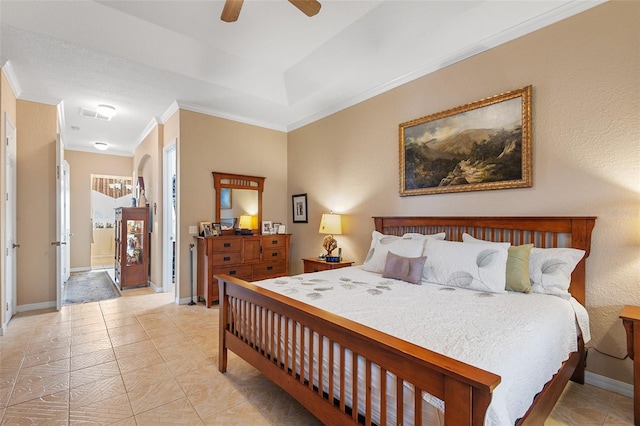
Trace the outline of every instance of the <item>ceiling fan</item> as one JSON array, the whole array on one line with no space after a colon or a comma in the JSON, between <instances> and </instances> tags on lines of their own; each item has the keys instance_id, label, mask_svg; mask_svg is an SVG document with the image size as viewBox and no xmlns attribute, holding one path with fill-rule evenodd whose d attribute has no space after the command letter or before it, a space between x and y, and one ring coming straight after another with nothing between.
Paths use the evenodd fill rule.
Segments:
<instances>
[{"instance_id":1,"label":"ceiling fan","mask_svg":"<svg viewBox=\"0 0 640 426\"><path fill-rule=\"evenodd\" d=\"M226 0L221 16L221 20L227 22L234 22L238 19L242 6L244 0ZM310 17L315 15L319 12L321 5L317 0L287 0L305 14Z\"/></svg>"}]
</instances>

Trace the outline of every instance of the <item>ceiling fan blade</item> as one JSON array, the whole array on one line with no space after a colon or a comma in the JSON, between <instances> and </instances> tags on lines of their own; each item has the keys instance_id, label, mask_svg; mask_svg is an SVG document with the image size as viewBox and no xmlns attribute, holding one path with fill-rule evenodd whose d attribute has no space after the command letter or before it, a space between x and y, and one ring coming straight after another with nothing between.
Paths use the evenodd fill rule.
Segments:
<instances>
[{"instance_id":1,"label":"ceiling fan blade","mask_svg":"<svg viewBox=\"0 0 640 426\"><path fill-rule=\"evenodd\" d=\"M221 16L221 20L225 22L234 22L238 19L244 0L226 0Z\"/></svg>"},{"instance_id":2,"label":"ceiling fan blade","mask_svg":"<svg viewBox=\"0 0 640 426\"><path fill-rule=\"evenodd\" d=\"M292 4L305 14L310 17L316 15L320 11L321 5L317 0L288 0Z\"/></svg>"}]
</instances>

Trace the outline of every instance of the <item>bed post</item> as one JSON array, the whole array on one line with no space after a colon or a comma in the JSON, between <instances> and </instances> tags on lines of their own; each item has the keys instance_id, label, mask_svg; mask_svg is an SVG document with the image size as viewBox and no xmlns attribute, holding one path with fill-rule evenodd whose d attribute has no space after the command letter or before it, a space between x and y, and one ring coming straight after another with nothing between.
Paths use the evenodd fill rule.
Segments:
<instances>
[{"instance_id":1,"label":"bed post","mask_svg":"<svg viewBox=\"0 0 640 426\"><path fill-rule=\"evenodd\" d=\"M219 370L221 373L225 373L227 368L227 350L225 338L227 326L228 312L228 300L226 296L226 283L223 279L218 279L219 293L220 297L219 302L219 353L218 358Z\"/></svg>"}]
</instances>

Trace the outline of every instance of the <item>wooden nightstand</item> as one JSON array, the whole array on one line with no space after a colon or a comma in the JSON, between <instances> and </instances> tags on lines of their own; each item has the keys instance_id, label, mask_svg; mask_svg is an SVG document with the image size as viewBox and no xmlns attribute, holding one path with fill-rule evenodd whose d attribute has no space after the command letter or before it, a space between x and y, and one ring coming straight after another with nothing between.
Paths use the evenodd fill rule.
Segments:
<instances>
[{"instance_id":1,"label":"wooden nightstand","mask_svg":"<svg viewBox=\"0 0 640 426\"><path fill-rule=\"evenodd\" d=\"M637 357L633 356L640 353L640 307L628 305L623 308L620 317L626 330L627 344L627 352L629 356L633 361L634 407L634 424L640 425L640 355Z\"/></svg>"},{"instance_id":2,"label":"wooden nightstand","mask_svg":"<svg viewBox=\"0 0 640 426\"><path fill-rule=\"evenodd\" d=\"M304 273L316 272L326 270L337 269L350 266L355 262L351 261L327 262L325 260L314 258L303 258L304 266Z\"/></svg>"}]
</instances>

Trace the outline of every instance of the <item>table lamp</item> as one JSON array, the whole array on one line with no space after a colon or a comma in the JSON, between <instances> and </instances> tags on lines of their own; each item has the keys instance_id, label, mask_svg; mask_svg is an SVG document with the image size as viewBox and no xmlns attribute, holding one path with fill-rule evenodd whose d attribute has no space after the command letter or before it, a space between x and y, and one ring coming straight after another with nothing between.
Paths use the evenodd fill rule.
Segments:
<instances>
[{"instance_id":1,"label":"table lamp","mask_svg":"<svg viewBox=\"0 0 640 426\"><path fill-rule=\"evenodd\" d=\"M238 227L240 231L240 234L245 235L250 235L254 232L251 231L255 228L253 228L253 217L250 215L241 215L239 219Z\"/></svg>"},{"instance_id":2,"label":"table lamp","mask_svg":"<svg viewBox=\"0 0 640 426\"><path fill-rule=\"evenodd\" d=\"M330 214L323 214L321 220L319 231L322 234L327 234L323 240L323 246L327 252L324 259L328 262L340 262L340 256L333 256L331 252L337 248L337 242L333 236L342 234L341 217L339 214L328 213Z\"/></svg>"}]
</instances>

